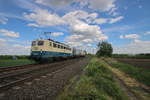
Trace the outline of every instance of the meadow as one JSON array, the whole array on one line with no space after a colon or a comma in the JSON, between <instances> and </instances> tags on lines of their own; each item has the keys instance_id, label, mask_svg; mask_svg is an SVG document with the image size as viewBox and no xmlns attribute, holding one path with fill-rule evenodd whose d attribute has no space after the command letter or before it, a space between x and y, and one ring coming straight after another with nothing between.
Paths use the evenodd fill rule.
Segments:
<instances>
[{"instance_id":1,"label":"meadow","mask_svg":"<svg viewBox=\"0 0 150 100\"><path fill-rule=\"evenodd\" d=\"M26 56L0 56L0 67L11 67L24 65L31 64L35 64L36 62L28 58L30 57Z\"/></svg>"}]
</instances>

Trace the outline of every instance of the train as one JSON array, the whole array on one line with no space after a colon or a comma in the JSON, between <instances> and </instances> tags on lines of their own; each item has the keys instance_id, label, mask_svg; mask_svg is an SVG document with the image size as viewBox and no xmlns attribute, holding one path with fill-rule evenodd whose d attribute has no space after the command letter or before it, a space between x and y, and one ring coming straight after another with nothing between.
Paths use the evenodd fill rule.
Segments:
<instances>
[{"instance_id":1,"label":"train","mask_svg":"<svg viewBox=\"0 0 150 100\"><path fill-rule=\"evenodd\" d=\"M62 58L69 58L80 57L84 57L86 55L86 51L84 50L82 50L70 47L69 45L56 41L55 41L51 39L37 39L32 41L31 52L31 58L35 60L41 60L39 61L43 60L42 61L57 59Z\"/></svg>"}]
</instances>

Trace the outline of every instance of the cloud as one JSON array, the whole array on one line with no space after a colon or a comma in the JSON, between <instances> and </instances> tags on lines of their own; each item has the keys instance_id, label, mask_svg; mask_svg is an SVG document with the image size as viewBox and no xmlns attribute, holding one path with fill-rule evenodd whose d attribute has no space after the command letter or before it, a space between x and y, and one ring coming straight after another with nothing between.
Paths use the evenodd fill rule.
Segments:
<instances>
[{"instance_id":1,"label":"cloud","mask_svg":"<svg viewBox=\"0 0 150 100\"><path fill-rule=\"evenodd\" d=\"M50 7L59 9L57 8L64 8L74 1L76 0L35 0L36 3L44 5Z\"/></svg>"},{"instance_id":2,"label":"cloud","mask_svg":"<svg viewBox=\"0 0 150 100\"><path fill-rule=\"evenodd\" d=\"M0 24L7 24L8 19L4 17L0 17Z\"/></svg>"},{"instance_id":3,"label":"cloud","mask_svg":"<svg viewBox=\"0 0 150 100\"><path fill-rule=\"evenodd\" d=\"M113 8L115 8L115 0L33 0L37 3L51 8L59 9L57 8L61 9L59 8L63 9L61 8L66 8L66 6L68 6L72 4L73 3L80 3L80 6L88 6L90 8L97 10L104 11L108 11L112 9Z\"/></svg>"},{"instance_id":4,"label":"cloud","mask_svg":"<svg viewBox=\"0 0 150 100\"><path fill-rule=\"evenodd\" d=\"M99 24L103 24L108 23L108 20L110 19L104 18L98 18L96 19L95 19L94 23Z\"/></svg>"},{"instance_id":5,"label":"cloud","mask_svg":"<svg viewBox=\"0 0 150 100\"><path fill-rule=\"evenodd\" d=\"M149 44L150 46L150 41L146 41L136 40L135 41L129 44L123 46L117 47L113 47L114 49L114 53L127 54L133 54L146 53L150 53L150 48Z\"/></svg>"},{"instance_id":6,"label":"cloud","mask_svg":"<svg viewBox=\"0 0 150 100\"><path fill-rule=\"evenodd\" d=\"M6 45L2 45L0 51L0 55L30 55L30 46L25 46L17 44L12 45L4 44Z\"/></svg>"},{"instance_id":7,"label":"cloud","mask_svg":"<svg viewBox=\"0 0 150 100\"><path fill-rule=\"evenodd\" d=\"M115 4L115 0L88 0L89 2L90 8L92 8L98 10L104 11L108 11L116 6L115 5L114 2Z\"/></svg>"},{"instance_id":8,"label":"cloud","mask_svg":"<svg viewBox=\"0 0 150 100\"><path fill-rule=\"evenodd\" d=\"M96 43L102 40L106 40L109 38L104 34L103 34L99 26L95 25L90 25L83 23L79 23L81 24L75 24L71 26L71 33L74 35L67 36L65 39L68 44L72 46L77 47L88 46L89 43Z\"/></svg>"},{"instance_id":9,"label":"cloud","mask_svg":"<svg viewBox=\"0 0 150 100\"><path fill-rule=\"evenodd\" d=\"M34 2L33 4L32 0L14 0L14 1L18 7L19 6L21 8L27 9L32 11L39 8L39 6L37 6Z\"/></svg>"},{"instance_id":10,"label":"cloud","mask_svg":"<svg viewBox=\"0 0 150 100\"><path fill-rule=\"evenodd\" d=\"M6 41L5 39L1 39L0 37L0 46L1 46L5 45Z\"/></svg>"},{"instance_id":11,"label":"cloud","mask_svg":"<svg viewBox=\"0 0 150 100\"><path fill-rule=\"evenodd\" d=\"M118 25L120 26L115 26L104 29L103 28L103 32L109 33L107 32L121 32L119 33L128 32L130 30L135 28L133 24L132 26L130 25L131 26L127 25Z\"/></svg>"},{"instance_id":12,"label":"cloud","mask_svg":"<svg viewBox=\"0 0 150 100\"><path fill-rule=\"evenodd\" d=\"M58 25L63 24L65 23L63 19L61 19L61 17L56 14L52 13L51 14L48 10L42 9L38 9L34 10L34 12L29 14L24 14L24 17L28 20L32 22L36 22L35 23L31 23L27 25L30 26L37 26L35 27L39 26L41 27L48 26L54 26Z\"/></svg>"},{"instance_id":13,"label":"cloud","mask_svg":"<svg viewBox=\"0 0 150 100\"><path fill-rule=\"evenodd\" d=\"M79 10L74 10L76 11L72 11L70 12L65 14L62 18L62 19L70 25L81 23L86 23L84 22L88 23L92 23L92 21L96 19L98 15L97 13L89 13L85 11Z\"/></svg>"},{"instance_id":14,"label":"cloud","mask_svg":"<svg viewBox=\"0 0 150 100\"><path fill-rule=\"evenodd\" d=\"M9 42L9 41L5 39L1 39L0 37L0 55L29 55L30 53L30 46L25 46L18 44L10 44L6 43Z\"/></svg>"},{"instance_id":15,"label":"cloud","mask_svg":"<svg viewBox=\"0 0 150 100\"><path fill-rule=\"evenodd\" d=\"M127 35L120 35L120 38L123 39L138 39L140 36L136 34L129 34Z\"/></svg>"},{"instance_id":16,"label":"cloud","mask_svg":"<svg viewBox=\"0 0 150 100\"><path fill-rule=\"evenodd\" d=\"M120 17L112 18L95 18L94 22L93 23L99 24L103 24L107 23L112 24L120 21L125 17L122 16L118 16Z\"/></svg>"},{"instance_id":17,"label":"cloud","mask_svg":"<svg viewBox=\"0 0 150 100\"><path fill-rule=\"evenodd\" d=\"M123 19L125 17L122 16L118 16L120 17L112 18L110 19L109 23L111 24L119 21Z\"/></svg>"},{"instance_id":18,"label":"cloud","mask_svg":"<svg viewBox=\"0 0 150 100\"><path fill-rule=\"evenodd\" d=\"M51 36L56 37L58 37L64 35L64 33L60 32L53 32L51 35Z\"/></svg>"},{"instance_id":19,"label":"cloud","mask_svg":"<svg viewBox=\"0 0 150 100\"><path fill-rule=\"evenodd\" d=\"M150 31L148 31L143 34L145 35L150 35Z\"/></svg>"},{"instance_id":20,"label":"cloud","mask_svg":"<svg viewBox=\"0 0 150 100\"><path fill-rule=\"evenodd\" d=\"M119 13L115 11L118 9L115 7L113 7L109 12L108 14L111 15L115 16L119 15Z\"/></svg>"},{"instance_id":21,"label":"cloud","mask_svg":"<svg viewBox=\"0 0 150 100\"><path fill-rule=\"evenodd\" d=\"M14 38L18 38L19 37L19 33L17 32L11 31L4 29L0 29L0 35L6 36Z\"/></svg>"}]
</instances>

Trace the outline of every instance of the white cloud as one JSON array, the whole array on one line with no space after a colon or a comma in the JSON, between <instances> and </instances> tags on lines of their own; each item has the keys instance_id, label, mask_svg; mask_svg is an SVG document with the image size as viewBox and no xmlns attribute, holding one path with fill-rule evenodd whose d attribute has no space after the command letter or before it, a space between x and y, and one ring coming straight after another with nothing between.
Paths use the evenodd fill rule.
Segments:
<instances>
[{"instance_id":1,"label":"white cloud","mask_svg":"<svg viewBox=\"0 0 150 100\"><path fill-rule=\"evenodd\" d=\"M32 26L37 26L35 27L39 26L43 27L44 26L53 26L63 24L65 23L63 19L61 19L61 17L56 14L52 13L51 14L48 10L42 9L38 9L34 10L34 12L29 14L24 14L24 17L28 20L36 23L31 23L27 25Z\"/></svg>"},{"instance_id":2,"label":"white cloud","mask_svg":"<svg viewBox=\"0 0 150 100\"><path fill-rule=\"evenodd\" d=\"M150 31L148 31L143 34L145 35L150 35Z\"/></svg>"},{"instance_id":3,"label":"white cloud","mask_svg":"<svg viewBox=\"0 0 150 100\"><path fill-rule=\"evenodd\" d=\"M0 17L0 24L7 24L8 19L4 17Z\"/></svg>"},{"instance_id":4,"label":"white cloud","mask_svg":"<svg viewBox=\"0 0 150 100\"><path fill-rule=\"evenodd\" d=\"M125 17L122 16L118 16L120 17L112 18L110 19L109 23L111 23L111 24L119 21L123 19Z\"/></svg>"},{"instance_id":5,"label":"white cloud","mask_svg":"<svg viewBox=\"0 0 150 100\"><path fill-rule=\"evenodd\" d=\"M50 7L59 9L57 8L61 9L59 8L64 8L70 4L72 2L76 0L35 0L36 3L44 5Z\"/></svg>"},{"instance_id":6,"label":"white cloud","mask_svg":"<svg viewBox=\"0 0 150 100\"><path fill-rule=\"evenodd\" d=\"M120 38L123 39L138 39L140 36L136 34L129 34L127 35L120 35Z\"/></svg>"},{"instance_id":7,"label":"white cloud","mask_svg":"<svg viewBox=\"0 0 150 100\"><path fill-rule=\"evenodd\" d=\"M114 47L114 53L128 54L132 54L145 53L150 53L150 41L145 41L137 40L129 44L122 46L118 47Z\"/></svg>"},{"instance_id":8,"label":"white cloud","mask_svg":"<svg viewBox=\"0 0 150 100\"><path fill-rule=\"evenodd\" d=\"M118 25L120 26L115 26L104 29L103 28L103 32L107 32L105 33L112 32L117 32L121 33L128 32L130 30L135 28L135 26L133 25L128 26L130 25Z\"/></svg>"},{"instance_id":9,"label":"white cloud","mask_svg":"<svg viewBox=\"0 0 150 100\"><path fill-rule=\"evenodd\" d=\"M99 24L104 24L108 22L108 19L106 18L99 18L95 19L94 23Z\"/></svg>"},{"instance_id":10,"label":"white cloud","mask_svg":"<svg viewBox=\"0 0 150 100\"><path fill-rule=\"evenodd\" d=\"M71 25L81 23L87 22L88 23L92 23L93 20L97 18L98 14L96 13L89 13L85 11L79 10L75 10L77 11L72 11L68 13L65 14L62 18L65 22Z\"/></svg>"},{"instance_id":11,"label":"white cloud","mask_svg":"<svg viewBox=\"0 0 150 100\"><path fill-rule=\"evenodd\" d=\"M56 37L58 37L64 35L64 33L60 32L53 32L51 35L51 36Z\"/></svg>"},{"instance_id":12,"label":"white cloud","mask_svg":"<svg viewBox=\"0 0 150 100\"><path fill-rule=\"evenodd\" d=\"M86 6L86 5L90 7L88 8L90 8L102 11L108 11L112 9L113 8L115 8L115 0L34 0L36 3L44 5L49 7L52 8L58 9L58 8L60 9L65 8L70 5L70 4L75 2L76 4L77 2L80 3L80 6Z\"/></svg>"},{"instance_id":13,"label":"white cloud","mask_svg":"<svg viewBox=\"0 0 150 100\"><path fill-rule=\"evenodd\" d=\"M115 7L115 3L114 5L115 1L116 0L88 0L90 4L90 8L91 8L103 11L108 11L114 7Z\"/></svg>"},{"instance_id":14,"label":"white cloud","mask_svg":"<svg viewBox=\"0 0 150 100\"><path fill-rule=\"evenodd\" d=\"M113 7L109 12L108 14L111 15L115 16L119 15L119 13L115 11L118 9L115 7Z\"/></svg>"},{"instance_id":15,"label":"white cloud","mask_svg":"<svg viewBox=\"0 0 150 100\"><path fill-rule=\"evenodd\" d=\"M39 25L34 23L29 23L31 24L27 24L27 26L36 27L41 27Z\"/></svg>"},{"instance_id":16,"label":"white cloud","mask_svg":"<svg viewBox=\"0 0 150 100\"><path fill-rule=\"evenodd\" d=\"M86 43L92 43L94 41L91 39L83 39L85 40L81 40ZM90 44L90 45L91 45L92 44Z\"/></svg>"},{"instance_id":17,"label":"white cloud","mask_svg":"<svg viewBox=\"0 0 150 100\"><path fill-rule=\"evenodd\" d=\"M0 29L0 35L6 36L14 38L18 38L19 37L19 33L17 32L11 31L4 29Z\"/></svg>"},{"instance_id":18,"label":"white cloud","mask_svg":"<svg viewBox=\"0 0 150 100\"><path fill-rule=\"evenodd\" d=\"M18 44L12 44L14 43L10 44L6 43L11 41L9 40L0 38L0 55L29 55L30 53L30 46L26 46Z\"/></svg>"},{"instance_id":19,"label":"white cloud","mask_svg":"<svg viewBox=\"0 0 150 100\"><path fill-rule=\"evenodd\" d=\"M0 46L1 48L4 44L5 46L6 40L5 39L1 39L0 37Z\"/></svg>"},{"instance_id":20,"label":"white cloud","mask_svg":"<svg viewBox=\"0 0 150 100\"><path fill-rule=\"evenodd\" d=\"M24 46L17 44L12 45L4 44L6 45L2 45L0 48L1 48L0 51L0 55L30 55L30 46Z\"/></svg>"}]
</instances>

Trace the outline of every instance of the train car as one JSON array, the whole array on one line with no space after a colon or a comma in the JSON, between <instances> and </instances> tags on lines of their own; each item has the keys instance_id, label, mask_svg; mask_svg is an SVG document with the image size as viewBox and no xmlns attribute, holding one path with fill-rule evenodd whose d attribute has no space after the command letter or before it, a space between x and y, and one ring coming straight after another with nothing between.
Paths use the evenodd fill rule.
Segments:
<instances>
[{"instance_id":1,"label":"train car","mask_svg":"<svg viewBox=\"0 0 150 100\"><path fill-rule=\"evenodd\" d=\"M85 56L86 55L86 51L84 50L73 48L72 51L73 56L76 57Z\"/></svg>"},{"instance_id":2,"label":"train car","mask_svg":"<svg viewBox=\"0 0 150 100\"><path fill-rule=\"evenodd\" d=\"M72 49L67 45L63 43L61 43L57 41L55 41L51 39L38 39L33 41L32 42L31 53L31 57L34 58L38 59L41 58L39 59L43 58L43 59L55 57L69 57L73 56L72 51Z\"/></svg>"}]
</instances>

